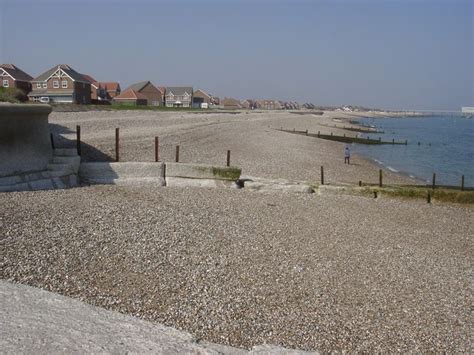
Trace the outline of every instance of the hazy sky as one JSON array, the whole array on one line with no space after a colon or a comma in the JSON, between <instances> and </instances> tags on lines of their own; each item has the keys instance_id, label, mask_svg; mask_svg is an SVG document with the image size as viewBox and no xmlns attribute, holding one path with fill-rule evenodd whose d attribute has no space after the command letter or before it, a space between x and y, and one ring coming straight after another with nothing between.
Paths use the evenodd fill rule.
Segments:
<instances>
[{"instance_id":1,"label":"hazy sky","mask_svg":"<svg viewBox=\"0 0 474 355\"><path fill-rule=\"evenodd\" d=\"M165 1L125 0L78 1L70 0L0 0L0 63L14 63L34 77L56 64L67 63L80 72L90 74L98 80L121 82L122 88L134 82L148 79L161 86L191 85L219 96L232 96L238 98L272 98L327 105L351 104L394 109L458 109L462 106L474 106L474 0L468 0L330 0L169 0Z\"/></svg>"}]
</instances>

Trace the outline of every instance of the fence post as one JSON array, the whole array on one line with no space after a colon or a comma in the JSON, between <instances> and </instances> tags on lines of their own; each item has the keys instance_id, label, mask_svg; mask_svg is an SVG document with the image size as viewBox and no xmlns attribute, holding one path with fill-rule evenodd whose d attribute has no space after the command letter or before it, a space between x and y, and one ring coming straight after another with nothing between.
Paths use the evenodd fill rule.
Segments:
<instances>
[{"instance_id":1,"label":"fence post","mask_svg":"<svg viewBox=\"0 0 474 355\"><path fill-rule=\"evenodd\" d=\"M156 136L155 139L155 162L159 162L159 137Z\"/></svg>"},{"instance_id":2,"label":"fence post","mask_svg":"<svg viewBox=\"0 0 474 355\"><path fill-rule=\"evenodd\" d=\"M230 165L230 155L231 151L229 150L227 150L227 155L226 166L229 167Z\"/></svg>"},{"instance_id":3,"label":"fence post","mask_svg":"<svg viewBox=\"0 0 474 355\"><path fill-rule=\"evenodd\" d=\"M405 140L405 145L407 145L407 140Z\"/></svg>"},{"instance_id":4,"label":"fence post","mask_svg":"<svg viewBox=\"0 0 474 355\"><path fill-rule=\"evenodd\" d=\"M307 136L308 134L308 130L307 128L305 133L306 133Z\"/></svg>"},{"instance_id":5,"label":"fence post","mask_svg":"<svg viewBox=\"0 0 474 355\"><path fill-rule=\"evenodd\" d=\"M116 128L115 131L115 142L116 158L116 162L119 162L120 158L119 147L119 128Z\"/></svg>"},{"instance_id":6,"label":"fence post","mask_svg":"<svg viewBox=\"0 0 474 355\"><path fill-rule=\"evenodd\" d=\"M318 137L320 137L320 131L318 131Z\"/></svg>"},{"instance_id":7,"label":"fence post","mask_svg":"<svg viewBox=\"0 0 474 355\"><path fill-rule=\"evenodd\" d=\"M81 129L80 125L77 125L76 128L76 141L77 153L80 157L81 155Z\"/></svg>"},{"instance_id":8,"label":"fence post","mask_svg":"<svg viewBox=\"0 0 474 355\"><path fill-rule=\"evenodd\" d=\"M392 140L392 144L396 143L395 142L394 137Z\"/></svg>"},{"instance_id":9,"label":"fence post","mask_svg":"<svg viewBox=\"0 0 474 355\"><path fill-rule=\"evenodd\" d=\"M321 185L324 185L324 168L325 167L321 166Z\"/></svg>"},{"instance_id":10,"label":"fence post","mask_svg":"<svg viewBox=\"0 0 474 355\"><path fill-rule=\"evenodd\" d=\"M180 147L178 144L176 147L176 157L175 161L178 162L179 162L179 153Z\"/></svg>"},{"instance_id":11,"label":"fence post","mask_svg":"<svg viewBox=\"0 0 474 355\"><path fill-rule=\"evenodd\" d=\"M428 190L427 199L427 203L429 203L430 205L431 201L431 195L429 191Z\"/></svg>"},{"instance_id":12,"label":"fence post","mask_svg":"<svg viewBox=\"0 0 474 355\"><path fill-rule=\"evenodd\" d=\"M462 175L461 180L461 191L464 191L464 175Z\"/></svg>"},{"instance_id":13,"label":"fence post","mask_svg":"<svg viewBox=\"0 0 474 355\"><path fill-rule=\"evenodd\" d=\"M362 181L360 179L359 181L359 187L363 186L362 185Z\"/></svg>"},{"instance_id":14,"label":"fence post","mask_svg":"<svg viewBox=\"0 0 474 355\"><path fill-rule=\"evenodd\" d=\"M379 169L379 187L382 187L383 185L383 174L382 169Z\"/></svg>"},{"instance_id":15,"label":"fence post","mask_svg":"<svg viewBox=\"0 0 474 355\"><path fill-rule=\"evenodd\" d=\"M51 146L54 151L55 148L54 140L53 136L53 133L50 133L50 136Z\"/></svg>"},{"instance_id":16,"label":"fence post","mask_svg":"<svg viewBox=\"0 0 474 355\"><path fill-rule=\"evenodd\" d=\"M435 189L436 177L436 173L433 173L432 182L432 187L433 191Z\"/></svg>"}]
</instances>

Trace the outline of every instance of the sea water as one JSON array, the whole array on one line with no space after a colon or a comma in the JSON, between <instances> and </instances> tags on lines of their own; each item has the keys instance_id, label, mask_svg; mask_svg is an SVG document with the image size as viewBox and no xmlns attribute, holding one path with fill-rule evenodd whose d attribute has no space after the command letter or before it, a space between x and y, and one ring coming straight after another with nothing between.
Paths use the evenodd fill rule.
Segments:
<instances>
[{"instance_id":1,"label":"sea water","mask_svg":"<svg viewBox=\"0 0 474 355\"><path fill-rule=\"evenodd\" d=\"M461 176L465 175L465 186L474 187L474 119L466 118L460 115L448 116L413 117L401 118L366 118L357 120L362 124L374 126L379 130L384 131L384 134L360 134L360 136L375 139L381 137L383 141L408 141L408 145L375 145L353 144L352 151L373 160L377 163L392 171L404 174L421 179L427 182L431 182L433 173L436 173L436 184L460 186L461 182Z\"/></svg>"}]
</instances>

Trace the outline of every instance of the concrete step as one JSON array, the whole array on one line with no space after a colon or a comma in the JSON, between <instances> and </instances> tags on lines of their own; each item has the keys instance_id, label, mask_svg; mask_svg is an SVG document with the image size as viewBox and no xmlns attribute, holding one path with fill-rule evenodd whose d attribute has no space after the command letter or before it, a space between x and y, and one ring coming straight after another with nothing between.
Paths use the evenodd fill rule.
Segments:
<instances>
[{"instance_id":1,"label":"concrete step","mask_svg":"<svg viewBox=\"0 0 474 355\"><path fill-rule=\"evenodd\" d=\"M48 170L54 172L61 174L61 175L58 176L74 174L74 167L70 164L55 163L51 163L47 165Z\"/></svg>"},{"instance_id":2,"label":"concrete step","mask_svg":"<svg viewBox=\"0 0 474 355\"><path fill-rule=\"evenodd\" d=\"M80 156L75 155L77 156L54 156L52 162L54 163L63 164L67 164L71 165L73 169L76 174L78 173L81 161Z\"/></svg>"},{"instance_id":3,"label":"concrete step","mask_svg":"<svg viewBox=\"0 0 474 355\"><path fill-rule=\"evenodd\" d=\"M54 150L54 156L68 156L70 157L74 156L78 156L77 151L77 149L73 148L59 148Z\"/></svg>"}]
</instances>

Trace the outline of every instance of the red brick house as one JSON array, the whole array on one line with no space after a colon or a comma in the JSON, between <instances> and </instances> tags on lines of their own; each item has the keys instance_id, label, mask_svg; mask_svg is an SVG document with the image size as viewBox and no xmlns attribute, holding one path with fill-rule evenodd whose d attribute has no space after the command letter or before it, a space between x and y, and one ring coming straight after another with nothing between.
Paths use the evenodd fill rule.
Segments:
<instances>
[{"instance_id":1,"label":"red brick house","mask_svg":"<svg viewBox=\"0 0 474 355\"><path fill-rule=\"evenodd\" d=\"M121 91L120 84L117 82L100 82L95 79L89 75L85 74L81 74L91 83L91 99L92 103L109 102L116 96L120 95Z\"/></svg>"},{"instance_id":2,"label":"red brick house","mask_svg":"<svg viewBox=\"0 0 474 355\"><path fill-rule=\"evenodd\" d=\"M222 100L222 104L224 109L241 109L242 107L239 100L233 98L229 98L227 97Z\"/></svg>"},{"instance_id":3,"label":"red brick house","mask_svg":"<svg viewBox=\"0 0 474 355\"><path fill-rule=\"evenodd\" d=\"M27 96L33 101L65 103L86 104L91 104L91 83L81 74L76 71L68 65L64 64L60 64L55 66L32 80L32 90Z\"/></svg>"},{"instance_id":4,"label":"red brick house","mask_svg":"<svg viewBox=\"0 0 474 355\"><path fill-rule=\"evenodd\" d=\"M125 90L119 95L113 98L113 102L117 104L132 105L147 105L148 101L148 97L143 94L139 92L138 92L131 88L128 88Z\"/></svg>"},{"instance_id":5,"label":"red brick house","mask_svg":"<svg viewBox=\"0 0 474 355\"><path fill-rule=\"evenodd\" d=\"M0 64L0 86L7 88L16 88L22 90L26 96L31 90L31 84L30 82L33 78L28 74L13 64Z\"/></svg>"},{"instance_id":6,"label":"red brick house","mask_svg":"<svg viewBox=\"0 0 474 355\"><path fill-rule=\"evenodd\" d=\"M164 106L164 97L165 93L163 89L155 86L149 81L144 81L137 83L130 86L126 90L131 89L134 91L143 95L147 98L147 105L160 106Z\"/></svg>"}]
</instances>

